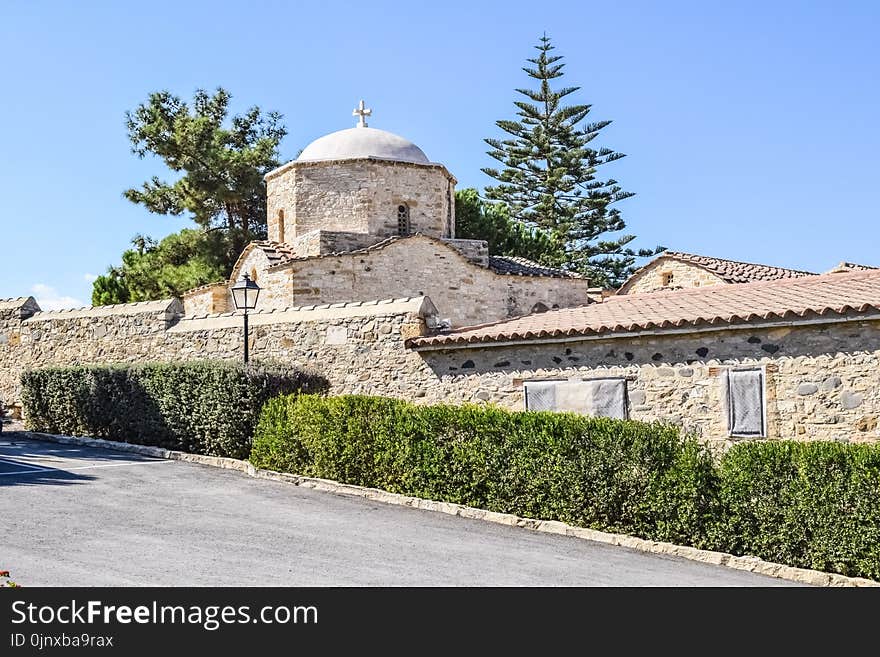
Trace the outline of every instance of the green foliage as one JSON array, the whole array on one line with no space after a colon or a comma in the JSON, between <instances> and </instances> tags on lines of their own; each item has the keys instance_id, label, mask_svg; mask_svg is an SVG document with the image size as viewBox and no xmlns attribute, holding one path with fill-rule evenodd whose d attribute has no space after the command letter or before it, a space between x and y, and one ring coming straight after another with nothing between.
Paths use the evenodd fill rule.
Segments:
<instances>
[{"instance_id":1,"label":"green foliage","mask_svg":"<svg viewBox=\"0 0 880 657\"><path fill-rule=\"evenodd\" d=\"M280 114L253 107L241 115L229 116L230 93L219 87L213 95L198 89L191 105L166 91L152 93L146 102L126 114L126 124L133 153L141 158L151 155L159 157L174 175L174 182L168 182L154 176L139 187L126 190L123 196L157 214L178 216L188 214L200 230L185 230L159 241L138 236L132 241L136 248L124 252L122 266L113 267L93 284L93 305L163 298L196 286L226 278L245 245L253 239L266 239L267 227L264 175L279 165L278 146L286 131Z\"/></svg>"},{"instance_id":2,"label":"green foliage","mask_svg":"<svg viewBox=\"0 0 880 657\"><path fill-rule=\"evenodd\" d=\"M278 145L287 132L277 112L263 113L259 107L251 107L244 115L229 116L230 93L219 87L213 97L203 90L197 90L191 107L179 98L166 91L151 93L147 102L126 114L128 134L134 153L141 158L149 154L159 156L170 170L181 176L172 184L155 177L144 183L140 189L128 189L125 197L155 213L177 215L188 212L202 229L223 224L238 243L235 254L253 237L264 237L266 229L266 198L263 176L278 165Z\"/></svg>"},{"instance_id":3,"label":"green foliage","mask_svg":"<svg viewBox=\"0 0 880 657\"><path fill-rule=\"evenodd\" d=\"M391 399L356 396L324 398L307 395L272 399L264 409L255 436L251 460L256 466L384 489L401 493L543 519L555 519L610 531L631 533L658 540L687 541L706 535L712 511L715 472L709 454L691 439L682 440L674 427L545 412L513 412L477 406L418 406Z\"/></svg>"},{"instance_id":4,"label":"green foliage","mask_svg":"<svg viewBox=\"0 0 880 657\"><path fill-rule=\"evenodd\" d=\"M541 519L553 519L592 528L759 557L790 565L880 579L880 446L760 440L736 445L716 465L707 449L670 426L546 412L512 412L485 406L420 406L385 398L351 396L328 398L306 395L275 398L266 404L256 430L251 457L254 466L384 489L394 492Z\"/></svg>"},{"instance_id":5,"label":"green foliage","mask_svg":"<svg viewBox=\"0 0 880 657\"><path fill-rule=\"evenodd\" d=\"M738 444L726 453L721 462L720 504L723 519L717 527L715 540L720 548L740 554L751 554L767 560L803 567L880 579L880 450L877 446L781 441Z\"/></svg>"},{"instance_id":6,"label":"green foliage","mask_svg":"<svg viewBox=\"0 0 880 657\"><path fill-rule=\"evenodd\" d=\"M537 47L538 57L526 60L532 65L523 69L529 77L538 82L538 89L516 89L526 99L515 101L517 120L500 120L495 124L510 137L503 139L485 139L491 148L488 154L502 164L502 169L487 168L482 170L499 183L485 189L486 198L504 202L510 207L512 219L546 231L552 236L558 256L553 264L587 274L593 283L617 286L634 270L635 256L651 256L663 248L636 251L628 246L635 238L632 234L615 237L606 235L624 230L626 225L616 203L633 195L620 187L616 180L598 178L597 169L625 156L606 147L594 148L591 144L611 121L582 124L591 112L591 105L564 105L563 100L581 88L577 87L551 88L551 82L563 76L562 56L550 54L554 48L546 34Z\"/></svg>"},{"instance_id":7,"label":"green foliage","mask_svg":"<svg viewBox=\"0 0 880 657\"><path fill-rule=\"evenodd\" d=\"M531 228L520 222L511 219L508 206L503 203L488 203L480 199L476 189L469 188L456 191L455 200L456 236L463 239L479 239L487 241L490 255L519 256L547 264L552 264L560 260L553 241L547 233L539 229Z\"/></svg>"},{"instance_id":8,"label":"green foliage","mask_svg":"<svg viewBox=\"0 0 880 657\"><path fill-rule=\"evenodd\" d=\"M184 229L165 238L158 243L150 238L136 236L132 242L134 248L124 252L121 266L111 268L107 274L98 277L93 284L92 305L102 305L160 299L181 295L186 291L198 286L223 280L228 275L231 245L228 233L218 231L205 232L193 229Z\"/></svg>"},{"instance_id":9,"label":"green foliage","mask_svg":"<svg viewBox=\"0 0 880 657\"><path fill-rule=\"evenodd\" d=\"M315 391L324 387L321 379L295 370L255 365L248 367L227 362L205 361L180 364L155 364L107 367L85 366L29 370L22 374L22 399L28 428L35 431L71 435L82 435L211 455L239 458L247 458L259 412L265 401L276 395L300 390Z\"/></svg>"}]
</instances>

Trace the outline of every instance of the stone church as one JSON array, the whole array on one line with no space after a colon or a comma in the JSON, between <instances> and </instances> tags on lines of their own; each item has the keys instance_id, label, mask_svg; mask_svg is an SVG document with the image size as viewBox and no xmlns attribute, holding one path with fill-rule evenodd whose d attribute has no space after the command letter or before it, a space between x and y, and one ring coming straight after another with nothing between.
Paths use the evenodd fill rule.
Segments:
<instances>
[{"instance_id":1,"label":"stone church","mask_svg":"<svg viewBox=\"0 0 880 657\"><path fill-rule=\"evenodd\" d=\"M228 282L196 288L183 295L187 315L232 311L229 287L246 273L262 287L258 309L285 308L366 300L428 296L438 309L442 320L455 327L490 322L534 312L590 303L586 278L521 258L490 255L485 241L455 238L455 178L443 164L432 162L418 146L400 136L367 126L366 117L372 113L361 104L353 113L359 119L356 127L328 134L307 145L298 158L267 174L268 240L252 242L239 257Z\"/></svg>"}]
</instances>

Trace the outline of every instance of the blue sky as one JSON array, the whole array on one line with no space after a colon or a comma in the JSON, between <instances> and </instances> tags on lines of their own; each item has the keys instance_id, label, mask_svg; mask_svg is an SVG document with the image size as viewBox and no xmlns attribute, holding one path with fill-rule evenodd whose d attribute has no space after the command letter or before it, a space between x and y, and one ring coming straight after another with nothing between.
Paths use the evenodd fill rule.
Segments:
<instances>
[{"instance_id":1,"label":"blue sky","mask_svg":"<svg viewBox=\"0 0 880 657\"><path fill-rule=\"evenodd\" d=\"M873 2L432 2L164 2L16 2L0 1L0 221L2 245L0 298L35 293L45 307L89 303L92 277L116 262L136 232L161 237L189 224L187 220L152 215L123 199L121 191L165 170L159 162L130 154L122 116L154 90L167 89L188 99L196 88L227 87L237 111L254 104L283 113L290 133L282 145L283 159L290 159L313 138L354 125L351 110L362 96L375 111L370 125L404 135L453 172L462 187L488 184L480 168L490 164L482 138L499 134L493 121L513 116L514 88L528 83L520 68L545 29L567 61L566 83L583 87L575 99L593 104L592 118L614 120L599 140L628 156L605 170L637 195L620 206L641 247L661 244L674 249L823 272L842 259L880 265L877 197L880 144L880 4Z\"/></svg>"}]
</instances>

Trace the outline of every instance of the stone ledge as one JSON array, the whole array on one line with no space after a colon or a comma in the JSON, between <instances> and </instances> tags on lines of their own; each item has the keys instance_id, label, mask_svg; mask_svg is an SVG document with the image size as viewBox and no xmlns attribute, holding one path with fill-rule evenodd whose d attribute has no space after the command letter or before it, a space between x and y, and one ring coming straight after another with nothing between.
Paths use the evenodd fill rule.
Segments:
<instances>
[{"instance_id":1,"label":"stone ledge","mask_svg":"<svg viewBox=\"0 0 880 657\"><path fill-rule=\"evenodd\" d=\"M880 587L880 582L864 578L852 577L769 562L750 556L740 556L606 532L574 526L558 521L532 519L445 502L441 502L328 480L259 469L246 461L230 458L200 455L154 447L83 437L74 437L25 431L25 435L35 439L58 443L103 448L239 471L255 478L287 483L319 491L359 497L382 503L404 506L552 534L562 535L631 549L647 553L668 555L699 562L741 570L815 586L836 587Z\"/></svg>"}]
</instances>

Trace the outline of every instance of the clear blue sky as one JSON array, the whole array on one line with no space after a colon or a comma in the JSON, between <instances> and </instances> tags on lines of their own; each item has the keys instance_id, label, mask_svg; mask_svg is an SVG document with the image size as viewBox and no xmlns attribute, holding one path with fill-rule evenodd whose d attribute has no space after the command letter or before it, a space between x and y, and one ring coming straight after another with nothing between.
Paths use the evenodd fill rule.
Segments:
<instances>
[{"instance_id":1,"label":"clear blue sky","mask_svg":"<svg viewBox=\"0 0 880 657\"><path fill-rule=\"evenodd\" d=\"M482 138L498 134L493 121L513 115L514 88L527 84L520 67L545 29L567 61L566 83L583 87L576 100L593 104L593 119L613 119L600 140L629 156L605 170L637 195L620 206L639 244L821 271L844 259L880 265L877 196L880 144L880 3L872 2L456 2L181 2L6 2L0 3L0 227L0 298L34 293L47 305L90 301L90 277L116 262L136 232L162 237L189 222L153 215L123 199L121 191L165 170L159 161L134 158L126 141L123 114L160 88L188 98L196 88L227 87L239 111L252 104L282 112L290 132L281 149L286 160L317 136L354 125L350 110L362 96L375 111L370 125L408 137L457 175L460 187L486 185L479 168L490 164Z\"/></svg>"}]
</instances>

